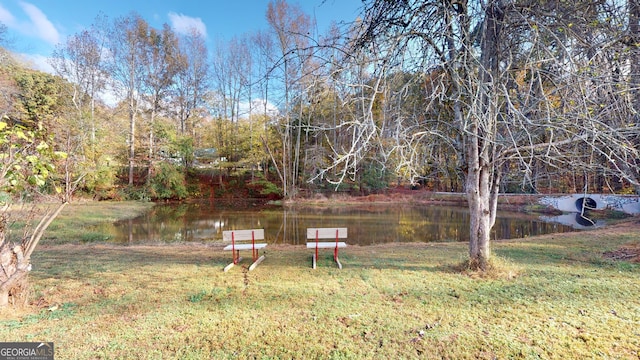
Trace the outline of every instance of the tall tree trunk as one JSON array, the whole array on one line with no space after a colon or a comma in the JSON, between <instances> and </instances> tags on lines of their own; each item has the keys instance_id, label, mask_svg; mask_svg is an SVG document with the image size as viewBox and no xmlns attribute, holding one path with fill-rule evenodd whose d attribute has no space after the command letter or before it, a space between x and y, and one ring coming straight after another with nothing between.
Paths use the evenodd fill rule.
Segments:
<instances>
[{"instance_id":1,"label":"tall tree trunk","mask_svg":"<svg viewBox=\"0 0 640 360\"><path fill-rule=\"evenodd\" d=\"M133 109L133 105L131 105L132 109L130 110L129 117L130 122L129 137L129 173L128 184L133 186L134 182L134 168L135 146L135 110Z\"/></svg>"},{"instance_id":2,"label":"tall tree trunk","mask_svg":"<svg viewBox=\"0 0 640 360\"><path fill-rule=\"evenodd\" d=\"M632 99L635 112L640 112L640 34L640 0L628 0L629 14L629 26L630 44L632 57L631 66L631 85L630 83Z\"/></svg>"},{"instance_id":3,"label":"tall tree trunk","mask_svg":"<svg viewBox=\"0 0 640 360\"><path fill-rule=\"evenodd\" d=\"M485 270L491 255L490 248L490 233L495 222L500 178L499 164L495 164L496 138L496 130L498 115L495 84L499 75L498 65L500 36L504 7L501 0L487 2L485 13L485 20L482 29L479 94L478 105L471 110L471 122L467 142L467 162L468 168L466 192L470 211L470 242L469 251L471 265Z\"/></svg>"},{"instance_id":4,"label":"tall tree trunk","mask_svg":"<svg viewBox=\"0 0 640 360\"><path fill-rule=\"evenodd\" d=\"M151 111L150 116L149 136L148 161L147 177L146 181L148 185L149 184L153 175L153 168L154 146L155 139L154 134L154 127L155 121L157 104L156 106L155 104Z\"/></svg>"},{"instance_id":5,"label":"tall tree trunk","mask_svg":"<svg viewBox=\"0 0 640 360\"><path fill-rule=\"evenodd\" d=\"M631 55L631 64L630 93L632 101L633 110L635 111L636 123L640 123L640 0L628 0L629 14L629 26ZM640 194L640 185L636 185L635 188L636 194Z\"/></svg>"}]
</instances>

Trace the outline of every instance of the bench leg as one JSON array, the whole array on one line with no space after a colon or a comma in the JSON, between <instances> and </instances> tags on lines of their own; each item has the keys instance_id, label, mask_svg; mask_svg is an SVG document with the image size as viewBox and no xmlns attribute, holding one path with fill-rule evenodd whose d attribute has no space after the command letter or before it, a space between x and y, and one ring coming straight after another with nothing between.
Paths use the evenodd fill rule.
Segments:
<instances>
[{"instance_id":1,"label":"bench leg","mask_svg":"<svg viewBox=\"0 0 640 360\"><path fill-rule=\"evenodd\" d=\"M336 246L334 250L334 260L336 263L339 269L342 269L342 266L339 260L338 255L338 246Z\"/></svg>"},{"instance_id":2,"label":"bench leg","mask_svg":"<svg viewBox=\"0 0 640 360\"><path fill-rule=\"evenodd\" d=\"M255 269L263 260L264 262L265 256L266 255L264 255L255 260L254 263L249 267L249 271L251 271Z\"/></svg>"},{"instance_id":3,"label":"bench leg","mask_svg":"<svg viewBox=\"0 0 640 360\"><path fill-rule=\"evenodd\" d=\"M226 272L227 272L235 265L233 262L224 267L223 271Z\"/></svg>"},{"instance_id":4,"label":"bench leg","mask_svg":"<svg viewBox=\"0 0 640 360\"><path fill-rule=\"evenodd\" d=\"M238 264L241 260L242 262L242 257L239 257L239 251L236 252L233 257L233 261L229 264L223 269L225 273L226 272L229 271L233 266Z\"/></svg>"}]
</instances>

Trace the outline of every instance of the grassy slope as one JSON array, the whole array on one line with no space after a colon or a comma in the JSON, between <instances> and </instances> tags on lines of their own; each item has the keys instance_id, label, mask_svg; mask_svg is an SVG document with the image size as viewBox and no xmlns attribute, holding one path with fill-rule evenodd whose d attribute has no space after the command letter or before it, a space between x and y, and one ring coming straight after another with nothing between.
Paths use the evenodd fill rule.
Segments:
<instances>
[{"instance_id":1,"label":"grassy slope","mask_svg":"<svg viewBox=\"0 0 640 360\"><path fill-rule=\"evenodd\" d=\"M318 270L310 270L310 250L292 246L268 246L266 259L253 273L239 266L224 274L221 270L231 257L216 246L196 245L119 247L107 245L45 245L36 252L31 280L33 305L20 309L7 309L0 311L0 340L5 341L53 341L59 359L131 358L198 359L218 358L452 358L638 358L640 349L640 265L633 263L608 261L601 255L624 244L637 243L638 222L629 222L612 228L582 233L543 236L520 241L494 243L494 251L514 273L483 280L451 269L465 258L466 244L391 244L368 247L349 246L342 254L343 271L332 265L330 250L323 253Z\"/></svg>"}]
</instances>

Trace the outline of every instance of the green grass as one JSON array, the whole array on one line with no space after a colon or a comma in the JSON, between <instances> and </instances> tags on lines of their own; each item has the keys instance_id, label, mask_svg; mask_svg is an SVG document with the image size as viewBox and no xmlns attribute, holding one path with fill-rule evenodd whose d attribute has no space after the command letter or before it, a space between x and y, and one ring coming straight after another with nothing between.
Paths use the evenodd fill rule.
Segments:
<instances>
[{"instance_id":1,"label":"green grass","mask_svg":"<svg viewBox=\"0 0 640 360\"><path fill-rule=\"evenodd\" d=\"M362 358L427 359L562 359L566 358L637 359L640 353L640 264L610 261L602 254L626 244L638 243L638 224L628 222L608 229L529 238L525 240L493 242L493 249L500 271L488 278L456 270L466 257L467 244L391 244L361 247L353 245L341 251L342 271L334 266L330 251L322 251L317 270L311 270L311 252L301 246L282 245L266 247L266 260L253 272L247 272L248 260L226 273L221 270L230 260L231 254L214 245L192 244L157 246L120 246L112 245L46 244L34 253L30 306L0 310L0 340L5 341L54 341L58 359L229 359L248 358L271 359L358 359Z\"/></svg>"},{"instance_id":2,"label":"green grass","mask_svg":"<svg viewBox=\"0 0 640 360\"><path fill-rule=\"evenodd\" d=\"M71 243L83 243L109 240L110 235L106 232L101 232L99 225L135 217L143 214L155 205L155 203L130 201L118 202L105 201L103 202L78 202L67 205L46 231L42 243L56 244ZM25 220L29 218L33 228L40 219L38 215L48 208L56 208L57 204L45 204L37 205L33 210L31 206L16 207L9 214L11 227L14 231L13 237L21 236L25 224Z\"/></svg>"}]
</instances>

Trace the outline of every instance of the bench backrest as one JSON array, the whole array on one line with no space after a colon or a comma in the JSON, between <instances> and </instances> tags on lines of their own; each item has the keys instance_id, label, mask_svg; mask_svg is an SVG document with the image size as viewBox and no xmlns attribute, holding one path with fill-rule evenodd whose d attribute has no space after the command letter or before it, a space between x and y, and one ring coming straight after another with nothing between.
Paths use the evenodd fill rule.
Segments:
<instances>
[{"instance_id":1,"label":"bench backrest","mask_svg":"<svg viewBox=\"0 0 640 360\"><path fill-rule=\"evenodd\" d=\"M248 230L235 230L223 231L223 241L232 241L232 239L235 241L243 241L260 240L264 240L264 229L250 229Z\"/></svg>"},{"instance_id":2,"label":"bench backrest","mask_svg":"<svg viewBox=\"0 0 640 360\"><path fill-rule=\"evenodd\" d=\"M337 237L343 239L347 238L347 228L307 228L307 239L314 239L315 241L317 235L317 239L336 239L336 230L337 232Z\"/></svg>"}]
</instances>

